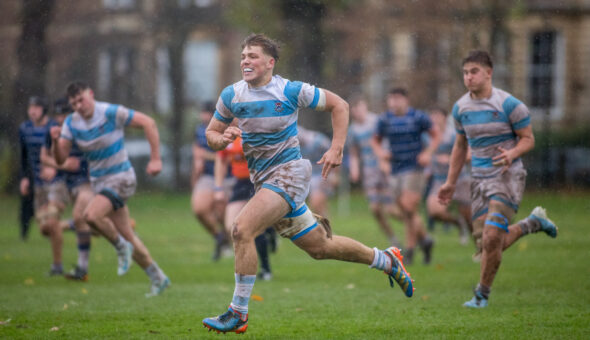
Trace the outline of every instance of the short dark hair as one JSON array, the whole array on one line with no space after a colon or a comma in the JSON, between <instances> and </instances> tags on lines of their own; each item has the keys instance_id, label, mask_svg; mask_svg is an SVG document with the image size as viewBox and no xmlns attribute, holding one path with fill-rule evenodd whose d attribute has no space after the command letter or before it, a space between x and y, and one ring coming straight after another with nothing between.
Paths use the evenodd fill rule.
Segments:
<instances>
[{"instance_id":1,"label":"short dark hair","mask_svg":"<svg viewBox=\"0 0 590 340\"><path fill-rule=\"evenodd\" d=\"M434 107L430 109L430 113L436 112L440 112L441 113L446 117L448 116L449 112L445 109L441 107Z\"/></svg>"},{"instance_id":2,"label":"short dark hair","mask_svg":"<svg viewBox=\"0 0 590 340\"><path fill-rule=\"evenodd\" d=\"M72 112L73 112L73 110L70 105L68 99L64 97L60 98L58 98L54 103L54 113L57 114L68 114Z\"/></svg>"},{"instance_id":3,"label":"short dark hair","mask_svg":"<svg viewBox=\"0 0 590 340\"><path fill-rule=\"evenodd\" d=\"M491 57L489 53L485 51L479 50L474 50L469 53L467 57L464 58L462 62L462 66L463 66L467 63L471 62L479 64L483 66L486 66L492 69L493 69L493 62Z\"/></svg>"},{"instance_id":4,"label":"short dark hair","mask_svg":"<svg viewBox=\"0 0 590 340\"><path fill-rule=\"evenodd\" d=\"M42 107L43 111L43 113L41 114L45 115L48 111L49 108L48 107L47 101L44 97L38 96L31 96L29 99L28 105L31 106L38 106Z\"/></svg>"},{"instance_id":5,"label":"short dark hair","mask_svg":"<svg viewBox=\"0 0 590 340\"><path fill-rule=\"evenodd\" d=\"M396 88L392 88L389 92L388 94L391 95L401 95L405 97L408 97L408 93L406 89L404 88L398 87Z\"/></svg>"},{"instance_id":6,"label":"short dark hair","mask_svg":"<svg viewBox=\"0 0 590 340\"><path fill-rule=\"evenodd\" d=\"M263 34L257 34L253 33L245 38L241 45L242 50L247 46L260 46L264 53L272 57L278 62L279 58L280 44L276 41L270 38Z\"/></svg>"},{"instance_id":7,"label":"short dark hair","mask_svg":"<svg viewBox=\"0 0 590 340\"><path fill-rule=\"evenodd\" d=\"M66 89L67 97L70 98L74 97L80 93L88 89L90 89L90 87L87 83L80 81L74 81L69 84Z\"/></svg>"}]
</instances>

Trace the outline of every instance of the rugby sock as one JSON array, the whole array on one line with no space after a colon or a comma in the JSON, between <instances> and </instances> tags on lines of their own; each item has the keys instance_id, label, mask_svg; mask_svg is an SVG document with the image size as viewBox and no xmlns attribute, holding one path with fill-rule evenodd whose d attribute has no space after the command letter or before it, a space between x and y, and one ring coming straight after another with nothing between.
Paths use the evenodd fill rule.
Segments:
<instances>
[{"instance_id":1,"label":"rugby sock","mask_svg":"<svg viewBox=\"0 0 590 340\"><path fill-rule=\"evenodd\" d=\"M86 271L88 268L89 254L91 243L91 232L82 231L84 232L77 232L78 260L77 264L78 268L82 269Z\"/></svg>"},{"instance_id":2,"label":"rugby sock","mask_svg":"<svg viewBox=\"0 0 590 340\"><path fill-rule=\"evenodd\" d=\"M388 271L391 270L392 264L392 259L381 250L380 250L375 247L374 249L373 247L374 254L374 258L372 263L369 268L374 268L378 270Z\"/></svg>"},{"instance_id":3,"label":"rugby sock","mask_svg":"<svg viewBox=\"0 0 590 340\"><path fill-rule=\"evenodd\" d=\"M488 299L489 295L491 292L491 288L480 283L479 282L476 288L476 291L479 291L484 298L487 299Z\"/></svg>"},{"instance_id":4,"label":"rugby sock","mask_svg":"<svg viewBox=\"0 0 590 340\"><path fill-rule=\"evenodd\" d=\"M256 279L256 275L242 275L235 272L235 288L233 298L230 307L234 310L244 315L248 314L248 304L254 284Z\"/></svg>"},{"instance_id":5,"label":"rugby sock","mask_svg":"<svg viewBox=\"0 0 590 340\"><path fill-rule=\"evenodd\" d=\"M113 244L115 247L117 251L122 251L125 249L127 241L120 235L118 235L118 237L116 241Z\"/></svg>"},{"instance_id":6,"label":"rugby sock","mask_svg":"<svg viewBox=\"0 0 590 340\"><path fill-rule=\"evenodd\" d=\"M523 236L524 235L537 232L541 229L541 225L539 221L533 218L528 217L518 222L519 225L522 231Z\"/></svg>"},{"instance_id":7,"label":"rugby sock","mask_svg":"<svg viewBox=\"0 0 590 340\"><path fill-rule=\"evenodd\" d=\"M152 282L156 282L160 281L164 279L165 275L161 269L159 267L155 261L153 261L149 266L144 269L144 270Z\"/></svg>"}]
</instances>

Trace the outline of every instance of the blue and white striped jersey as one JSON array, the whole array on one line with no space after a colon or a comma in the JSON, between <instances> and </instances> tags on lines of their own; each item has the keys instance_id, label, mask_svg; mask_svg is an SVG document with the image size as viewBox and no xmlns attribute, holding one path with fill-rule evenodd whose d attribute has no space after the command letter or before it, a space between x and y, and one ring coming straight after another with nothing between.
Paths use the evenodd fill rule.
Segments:
<instances>
[{"instance_id":1,"label":"blue and white striped jersey","mask_svg":"<svg viewBox=\"0 0 590 340\"><path fill-rule=\"evenodd\" d=\"M129 171L134 171L128 157L127 152L124 147L124 127L130 123L134 115L134 111L123 106L96 101L93 116L87 120L83 119L78 112L71 113L66 119L62 127L61 137L76 143L88 161L89 173L92 182Z\"/></svg>"},{"instance_id":2,"label":"blue and white striped jersey","mask_svg":"<svg viewBox=\"0 0 590 340\"><path fill-rule=\"evenodd\" d=\"M242 80L227 87L223 90L217 103L214 118L228 124L232 122L234 118L238 119L238 126L242 131L243 146L248 165L251 180L255 184L262 181L277 168L286 163L302 158L297 135L297 129L298 109L307 107L314 108L323 107L325 103L325 96L321 90L309 84L297 81L290 81L275 74L267 85L251 89L246 82Z\"/></svg>"},{"instance_id":3,"label":"blue and white striped jersey","mask_svg":"<svg viewBox=\"0 0 590 340\"><path fill-rule=\"evenodd\" d=\"M378 168L378 160L371 146L371 140L376 130L378 116L370 112L363 123L356 122L352 122L349 128L348 139L350 145L354 146L358 149L360 156L364 173Z\"/></svg>"},{"instance_id":4,"label":"blue and white striped jersey","mask_svg":"<svg viewBox=\"0 0 590 340\"><path fill-rule=\"evenodd\" d=\"M500 89L493 88L491 97L483 100L473 100L468 92L460 98L453 107L453 115L457 133L465 135L472 150L471 172L473 178L480 178L495 177L501 173L502 167L494 166L492 158L499 154L498 147L509 149L514 148L518 140L515 131L526 127L530 125L530 116L528 108L520 101L508 93ZM511 167L523 167L521 158L514 160Z\"/></svg>"}]
</instances>

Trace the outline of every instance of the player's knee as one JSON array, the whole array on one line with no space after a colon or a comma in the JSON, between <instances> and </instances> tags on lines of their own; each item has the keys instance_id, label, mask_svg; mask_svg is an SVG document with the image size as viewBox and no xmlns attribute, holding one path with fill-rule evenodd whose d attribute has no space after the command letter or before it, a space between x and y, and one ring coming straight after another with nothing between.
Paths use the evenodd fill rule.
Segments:
<instances>
[{"instance_id":1,"label":"player's knee","mask_svg":"<svg viewBox=\"0 0 590 340\"><path fill-rule=\"evenodd\" d=\"M95 226L99 223L99 216L95 213L92 211L86 210L83 214L83 221L94 227Z\"/></svg>"},{"instance_id":2,"label":"player's knee","mask_svg":"<svg viewBox=\"0 0 590 340\"><path fill-rule=\"evenodd\" d=\"M501 245L502 239L500 235L494 231L495 232L485 232L483 239L482 245L483 249L487 251L488 252L493 251L501 247Z\"/></svg>"},{"instance_id":3,"label":"player's knee","mask_svg":"<svg viewBox=\"0 0 590 340\"><path fill-rule=\"evenodd\" d=\"M253 241L254 239L253 235L249 232L244 229L239 221L235 221L232 226L232 230L231 234L233 242L235 243L239 243L244 242Z\"/></svg>"}]
</instances>

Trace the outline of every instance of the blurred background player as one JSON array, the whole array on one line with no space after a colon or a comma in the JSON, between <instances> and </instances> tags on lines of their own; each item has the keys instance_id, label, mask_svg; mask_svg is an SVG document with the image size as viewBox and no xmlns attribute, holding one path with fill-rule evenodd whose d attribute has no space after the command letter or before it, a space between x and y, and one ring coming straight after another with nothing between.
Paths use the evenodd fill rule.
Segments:
<instances>
[{"instance_id":1,"label":"blurred background player","mask_svg":"<svg viewBox=\"0 0 590 340\"><path fill-rule=\"evenodd\" d=\"M395 88L390 91L386 98L387 110L379 117L376 130L371 141L372 148L379 159L381 171L391 173L391 186L398 203L401 209L405 226L406 238L404 253L407 263L412 263L415 245L419 245L424 253L424 261L427 265L431 260L431 252L434 241L426 232L422 218L418 210L420 201L424 191L425 183L423 168L430 163L432 155L438 146L440 138L438 129L423 112L410 107L407 91L401 88ZM431 142L427 148L423 147L421 137L426 132L431 136ZM388 141L390 147L388 152L381 146L384 138Z\"/></svg>"},{"instance_id":2,"label":"blurred background player","mask_svg":"<svg viewBox=\"0 0 590 340\"><path fill-rule=\"evenodd\" d=\"M323 155L330 147L331 143L329 138L321 132L308 129L298 125L297 136L299 140L301 153L302 157L310 160L312 167L312 172L310 186L310 191L308 199L310 209L320 215L324 216L328 216L328 199L334 195L338 182L338 171L333 171L327 179L322 179L322 165L316 163L321 159Z\"/></svg>"},{"instance_id":3,"label":"blurred background player","mask_svg":"<svg viewBox=\"0 0 590 340\"><path fill-rule=\"evenodd\" d=\"M212 118L215 107L214 103L210 102L205 102L199 115L200 122L195 131L195 137L193 145L193 167L191 175L191 180L193 189L191 199L191 205L193 212L201 224L205 229L215 240L215 246L212 258L214 261L218 261L225 246L229 246L229 236L227 235L223 226L223 217L226 202L215 202L214 197L214 190L215 184L214 175L215 153L208 145L205 134L206 128ZM227 199L231 184L230 179L224 181L223 188L226 192L225 196Z\"/></svg>"},{"instance_id":4,"label":"blurred background player","mask_svg":"<svg viewBox=\"0 0 590 340\"><path fill-rule=\"evenodd\" d=\"M362 182L363 188L366 196L369 202L369 207L372 214L377 221L380 228L387 237L390 244L399 248L400 245L388 220L388 214L402 220L398 206L394 201L388 178L389 174L384 173L379 167L378 160L371 146L371 139L376 129L378 116L368 110L367 101L362 97L358 96L352 98L350 107L352 122L349 129L348 137L350 161L350 180L354 183Z\"/></svg>"},{"instance_id":5,"label":"blurred background player","mask_svg":"<svg viewBox=\"0 0 590 340\"><path fill-rule=\"evenodd\" d=\"M541 231L554 238L557 236L557 227L548 218L544 209L540 207L534 208L529 216L515 224L509 225L517 211L524 192L526 175L521 156L534 148L534 140L529 111L526 105L505 91L492 86L493 65L490 55L484 51L472 51L462 62L464 86L469 90L454 104L453 113L457 135L452 152L447 180L440 189L438 195L442 204L447 204L451 201L462 167L466 160L469 146L471 147L471 166L472 179L471 190L473 225L474 230L483 230L480 278L472 299L463 304L471 308L482 308L487 306L492 284L501 263L503 251L508 248L524 235Z\"/></svg>"},{"instance_id":6,"label":"blurred background player","mask_svg":"<svg viewBox=\"0 0 590 340\"><path fill-rule=\"evenodd\" d=\"M215 200L223 205L227 201L224 220L226 231L230 233L235 219L241 210L255 193L254 186L250 180L250 176L246 159L243 150L241 137L238 137L223 150L217 152L215 163ZM258 278L268 281L272 276L268 252L267 232L265 231L256 237L255 242L260 264L261 271L257 274ZM227 179L227 172L231 162L231 173L237 179L233 185L229 201L225 195L225 191L223 187L224 180Z\"/></svg>"},{"instance_id":7,"label":"blurred background player","mask_svg":"<svg viewBox=\"0 0 590 340\"><path fill-rule=\"evenodd\" d=\"M441 134L441 141L433 156L432 162L430 167L433 179L427 200L427 210L428 214L433 220L452 224L458 227L460 235L460 241L463 245L467 244L471 230L470 222L471 218L470 185L470 176L467 167L463 169L456 185L456 189L452 200L457 203L458 214L451 213L448 205L441 204L438 200L438 190L446 180L448 172L450 156L455 139L456 133L451 121L448 118L448 112L440 108L430 110L429 115L433 124L437 126Z\"/></svg>"},{"instance_id":8,"label":"blurred background player","mask_svg":"<svg viewBox=\"0 0 590 340\"><path fill-rule=\"evenodd\" d=\"M57 174L54 168L46 167L41 164L41 149L52 126L57 126L56 122L48 117L48 105L45 98L34 96L29 99L28 114L29 120L23 122L19 128L19 136L23 158L21 162L21 170L20 193L24 196L29 195L33 190L35 216L40 228L40 232L45 236L49 237L51 245L53 261L48 276L63 275L62 256L61 252L63 240L59 226L58 212L56 208L49 204L49 192ZM34 178L31 183L30 177Z\"/></svg>"},{"instance_id":9,"label":"blurred background player","mask_svg":"<svg viewBox=\"0 0 590 340\"><path fill-rule=\"evenodd\" d=\"M131 256L145 271L151 282L150 290L146 297L158 295L170 284L170 280L153 260L144 244L135 234L131 228L126 200L134 194L136 187L136 176L124 146L124 127L129 126L135 128L142 128L150 145L150 159L146 168L147 175L155 176L160 172L162 165L159 150L159 135L155 121L145 114L129 109L124 106L95 101L92 89L84 82L73 82L67 86L67 93L70 104L75 111L67 117L61 129L57 127L52 128L51 133L53 141L52 152L58 164L63 164L70 153L73 144L77 144L87 160L92 187L95 195L84 211L84 219L91 227L100 231L116 248L120 263L118 275L125 274L129 268Z\"/></svg>"}]
</instances>

